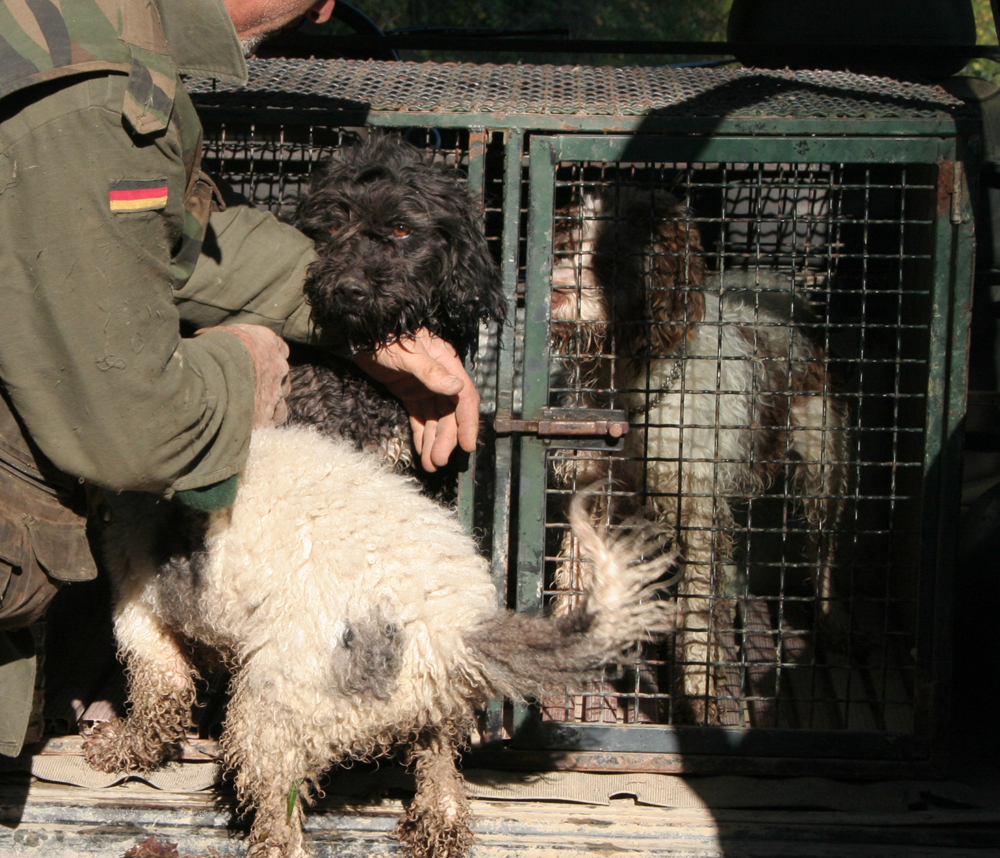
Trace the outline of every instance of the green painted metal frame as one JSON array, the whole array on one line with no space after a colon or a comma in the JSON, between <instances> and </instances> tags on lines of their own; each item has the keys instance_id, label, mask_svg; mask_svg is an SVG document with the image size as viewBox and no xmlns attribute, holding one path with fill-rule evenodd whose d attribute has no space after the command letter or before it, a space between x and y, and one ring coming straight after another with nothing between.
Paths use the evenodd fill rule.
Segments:
<instances>
[{"instance_id":1,"label":"green painted metal frame","mask_svg":"<svg viewBox=\"0 0 1000 858\"><path fill-rule=\"evenodd\" d=\"M359 108L355 110L314 110L290 116L289 109L254 108L254 120L259 124L315 124L319 120L346 126L370 126L391 129L430 127L506 133L585 134L682 134L769 139L821 137L845 134L844 127L851 125L850 138L901 138L948 137L959 131L975 131L974 123L938 115L902 118L798 118L791 116L739 117L704 117L667 115L654 112L644 116L608 115L599 114L574 116L509 113L440 113L415 111L382 111ZM214 116L246 121L246 109L212 108Z\"/></svg>"}]
</instances>

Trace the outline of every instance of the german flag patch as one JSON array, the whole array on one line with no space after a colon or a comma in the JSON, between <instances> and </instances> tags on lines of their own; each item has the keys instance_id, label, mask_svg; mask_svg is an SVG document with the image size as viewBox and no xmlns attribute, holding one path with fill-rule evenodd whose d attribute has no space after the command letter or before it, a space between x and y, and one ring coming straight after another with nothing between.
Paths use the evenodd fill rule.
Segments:
<instances>
[{"instance_id":1,"label":"german flag patch","mask_svg":"<svg viewBox=\"0 0 1000 858\"><path fill-rule=\"evenodd\" d=\"M151 181L134 181L124 180L111 183L109 195L110 211L115 212L139 212L163 209L168 201L168 185L165 179Z\"/></svg>"}]
</instances>

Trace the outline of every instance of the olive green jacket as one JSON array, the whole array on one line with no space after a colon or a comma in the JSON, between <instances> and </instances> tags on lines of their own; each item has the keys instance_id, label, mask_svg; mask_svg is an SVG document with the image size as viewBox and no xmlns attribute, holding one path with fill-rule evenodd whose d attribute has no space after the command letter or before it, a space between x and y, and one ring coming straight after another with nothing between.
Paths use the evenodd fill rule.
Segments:
<instances>
[{"instance_id":1,"label":"olive green jacket","mask_svg":"<svg viewBox=\"0 0 1000 858\"><path fill-rule=\"evenodd\" d=\"M197 178L201 128L177 72L208 73L234 81L245 80L246 68L232 24L220 0L61 0L62 19L49 20L57 6L35 0L5 0L0 11L0 137L0 303L5 331L0 340L0 376L30 437L59 470L103 487L166 493L210 484L237 474L245 458L253 404L253 379L249 357L236 337L223 333L181 340L181 321L200 327L229 321L260 322L295 340L311 335L300 285L313 255L310 241L272 217L245 206L211 214L212 257L200 256L200 221L208 218L211 187Z\"/></svg>"},{"instance_id":2,"label":"olive green jacket","mask_svg":"<svg viewBox=\"0 0 1000 858\"><path fill-rule=\"evenodd\" d=\"M181 331L228 322L259 322L296 341L313 338L300 286L315 253L305 236L247 205L221 207L211 182L200 173L201 126L178 75L184 72L244 83L247 65L222 0L4 0L0 5L0 390L0 469L11 477L0 507L0 568L42 569L57 580L80 580L95 575L74 487L83 482L114 490L141 490L168 495L212 485L237 475L246 456L253 408L253 370L249 356L236 336L221 331L182 339ZM27 672L2 673L18 661L0 649L0 753L18 753Z\"/></svg>"}]
</instances>

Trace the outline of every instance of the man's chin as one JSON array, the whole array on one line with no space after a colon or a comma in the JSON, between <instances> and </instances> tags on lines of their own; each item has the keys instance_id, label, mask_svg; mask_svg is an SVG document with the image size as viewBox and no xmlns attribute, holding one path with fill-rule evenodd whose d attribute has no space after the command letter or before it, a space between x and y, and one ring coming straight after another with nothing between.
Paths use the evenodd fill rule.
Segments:
<instances>
[{"instance_id":1,"label":"man's chin","mask_svg":"<svg viewBox=\"0 0 1000 858\"><path fill-rule=\"evenodd\" d=\"M290 32L296 30L302 23L304 18L300 16L275 30L240 39L245 58L249 59L253 57L263 42L280 34Z\"/></svg>"},{"instance_id":2,"label":"man's chin","mask_svg":"<svg viewBox=\"0 0 1000 858\"><path fill-rule=\"evenodd\" d=\"M245 58L249 59L253 57L262 43L267 39L270 34L260 34L241 39L240 42Z\"/></svg>"}]
</instances>

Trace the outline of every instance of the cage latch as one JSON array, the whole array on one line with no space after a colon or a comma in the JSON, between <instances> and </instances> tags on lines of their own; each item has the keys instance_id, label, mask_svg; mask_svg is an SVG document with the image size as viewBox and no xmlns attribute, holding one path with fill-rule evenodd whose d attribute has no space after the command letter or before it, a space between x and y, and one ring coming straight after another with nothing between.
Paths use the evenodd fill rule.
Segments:
<instances>
[{"instance_id":1,"label":"cage latch","mask_svg":"<svg viewBox=\"0 0 1000 858\"><path fill-rule=\"evenodd\" d=\"M554 446L568 446L577 448L594 446L607 450L622 449L624 436L630 430L626 412L621 410L571 408L544 408L538 420L525 420L513 418L509 411L498 412L493 423L497 435L526 434L534 435L544 438Z\"/></svg>"}]
</instances>

